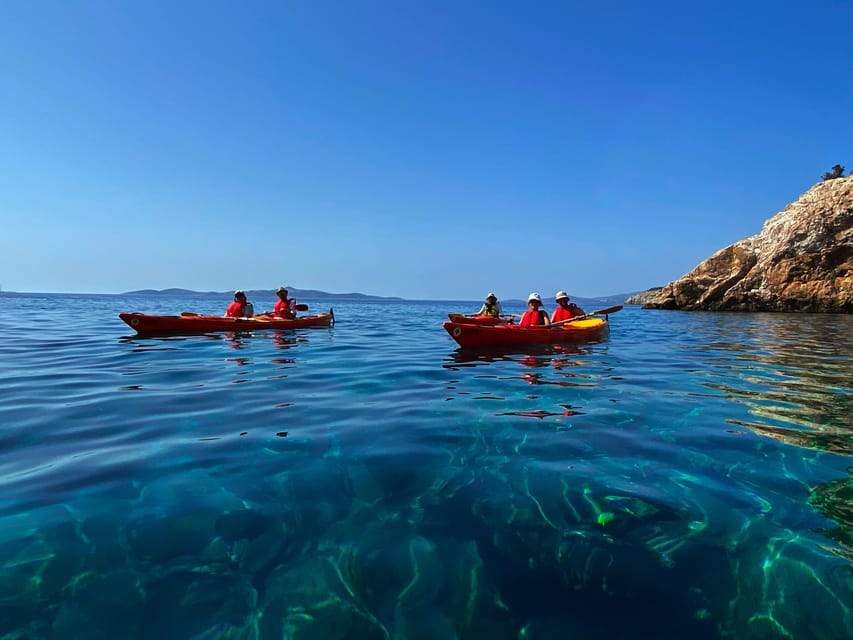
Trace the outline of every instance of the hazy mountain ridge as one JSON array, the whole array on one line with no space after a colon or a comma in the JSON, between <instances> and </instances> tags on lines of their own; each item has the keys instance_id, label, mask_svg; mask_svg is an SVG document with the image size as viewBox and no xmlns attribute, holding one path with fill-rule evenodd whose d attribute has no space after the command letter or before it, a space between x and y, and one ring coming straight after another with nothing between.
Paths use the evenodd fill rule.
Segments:
<instances>
[{"instance_id":1,"label":"hazy mountain ridge","mask_svg":"<svg viewBox=\"0 0 853 640\"><path fill-rule=\"evenodd\" d=\"M303 298L318 299L380 300L393 301L402 301L404 298L383 296L376 296L359 293L332 293L316 290L305 290L294 288L288 288L289 296L295 299ZM169 288L160 290L146 289L126 292L120 295L144 295L148 296L157 295L208 295L231 298L234 291L217 292L213 291L200 291L178 288ZM250 300L254 297L260 299L266 297L276 299L275 289L265 290L255 290L249 289L244 291Z\"/></svg>"},{"instance_id":2,"label":"hazy mountain ridge","mask_svg":"<svg viewBox=\"0 0 853 640\"><path fill-rule=\"evenodd\" d=\"M376 301L403 301L408 299L392 296L377 296L359 293L332 293L316 290L305 290L294 288L288 288L290 297L297 299L326 299ZM231 298L234 291L217 292L211 291L200 291L178 288L169 288L160 290L146 289L126 292L119 295L143 295L147 296L166 295L172 296L179 295L209 295L213 296ZM627 298L635 294L627 293L596 297L576 297L572 296L571 300L589 312L594 307L611 306L624 303ZM267 298L276 299L275 290L246 290L247 297L253 302ZM505 305L526 305L526 299L505 299L500 301ZM447 300L446 302L458 302L466 304L473 301L462 300L454 301ZM543 297L547 306L547 298Z\"/></svg>"}]
</instances>

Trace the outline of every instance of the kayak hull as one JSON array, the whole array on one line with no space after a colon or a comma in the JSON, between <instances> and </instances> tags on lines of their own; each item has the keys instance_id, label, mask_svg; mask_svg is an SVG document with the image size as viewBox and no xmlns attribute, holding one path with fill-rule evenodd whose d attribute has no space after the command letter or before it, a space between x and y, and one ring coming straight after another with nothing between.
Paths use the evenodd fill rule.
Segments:
<instances>
[{"instance_id":1,"label":"kayak hull","mask_svg":"<svg viewBox=\"0 0 853 640\"><path fill-rule=\"evenodd\" d=\"M554 328L546 327L520 327L516 325L475 325L457 322L444 322L443 326L446 331L460 346L468 348L538 344L551 344L592 341L604 338L609 330L608 320L601 318L589 318L563 324Z\"/></svg>"},{"instance_id":2,"label":"kayak hull","mask_svg":"<svg viewBox=\"0 0 853 640\"><path fill-rule=\"evenodd\" d=\"M485 325L490 326L504 324L509 324L510 320L503 318L497 318L492 316L480 315L467 316L463 314L453 313L448 313L449 321L453 322L477 325Z\"/></svg>"},{"instance_id":3,"label":"kayak hull","mask_svg":"<svg viewBox=\"0 0 853 640\"><path fill-rule=\"evenodd\" d=\"M296 319L288 319L263 316L248 318L234 318L206 315L187 315L173 316L153 315L138 313L120 313L119 317L139 334L155 333L195 333L215 331L249 331L273 329L290 329L331 326L334 322L334 314L331 308L329 313L297 317Z\"/></svg>"}]
</instances>

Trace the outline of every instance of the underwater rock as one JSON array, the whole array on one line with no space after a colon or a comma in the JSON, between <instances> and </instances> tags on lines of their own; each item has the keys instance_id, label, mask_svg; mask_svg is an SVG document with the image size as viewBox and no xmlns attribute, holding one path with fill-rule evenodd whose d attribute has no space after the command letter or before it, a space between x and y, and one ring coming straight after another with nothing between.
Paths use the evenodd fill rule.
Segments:
<instances>
[{"instance_id":1,"label":"underwater rock","mask_svg":"<svg viewBox=\"0 0 853 640\"><path fill-rule=\"evenodd\" d=\"M165 479L158 480L145 485L141 491L139 500L134 512L136 516L163 516L176 510L184 510L188 504L197 510L209 509L220 513L240 510L245 508L242 500L225 489L217 479L210 476L207 472L194 471L182 475L168 474Z\"/></svg>"},{"instance_id":2,"label":"underwater rock","mask_svg":"<svg viewBox=\"0 0 853 640\"><path fill-rule=\"evenodd\" d=\"M273 526L260 535L248 541L239 561L240 568L253 574L260 573L275 563L286 544L288 539L285 529L280 526Z\"/></svg>"},{"instance_id":3,"label":"underwater rock","mask_svg":"<svg viewBox=\"0 0 853 640\"><path fill-rule=\"evenodd\" d=\"M50 505L19 515L0 519L0 605L23 607L41 606L59 597L61 591L77 576L85 572L85 564L92 551L92 546L83 533L73 511L64 505Z\"/></svg>"},{"instance_id":4,"label":"underwater rock","mask_svg":"<svg viewBox=\"0 0 853 640\"><path fill-rule=\"evenodd\" d=\"M838 558L838 570L818 575L812 568L826 562L826 558L816 558L829 553L790 532L787 537L769 538L770 545L754 545L742 550L738 560L731 568L737 580L737 594L724 609L728 614L725 625L735 637L847 638L853 634L853 611L850 606L853 584L848 567L842 567ZM790 607L789 602L809 603L807 607ZM720 602L716 607L721 609L725 603Z\"/></svg>"},{"instance_id":5,"label":"underwater rock","mask_svg":"<svg viewBox=\"0 0 853 640\"><path fill-rule=\"evenodd\" d=\"M217 621L233 625L243 625L247 617L257 610L258 600L258 594L248 576L240 576L233 574L225 575L201 575L188 586L179 604L181 608L217 608L218 612L216 616Z\"/></svg>"},{"instance_id":6,"label":"underwater rock","mask_svg":"<svg viewBox=\"0 0 853 640\"><path fill-rule=\"evenodd\" d=\"M105 574L84 573L68 585L68 595L63 601L53 622L53 630L57 637L87 639L136 636L141 629L144 617L144 605L146 594L141 582L141 575L129 570L121 569Z\"/></svg>"},{"instance_id":7,"label":"underwater rock","mask_svg":"<svg viewBox=\"0 0 853 640\"><path fill-rule=\"evenodd\" d=\"M127 540L132 554L139 558L158 563L165 563L178 558L189 556L201 557L209 543L214 537L214 524L218 513L209 511L197 510L177 515L156 519L144 519L133 521L127 524L126 531Z\"/></svg>"},{"instance_id":8,"label":"underwater rock","mask_svg":"<svg viewBox=\"0 0 853 640\"><path fill-rule=\"evenodd\" d=\"M252 509L240 509L242 510L228 512L217 517L214 524L214 533L229 543L242 538L254 538L262 534L273 522L272 518Z\"/></svg>"},{"instance_id":9,"label":"underwater rock","mask_svg":"<svg viewBox=\"0 0 853 640\"><path fill-rule=\"evenodd\" d=\"M162 566L157 577L152 579L152 574L145 574L149 580L146 584L146 601L140 609L145 613L137 638L192 638L218 625L237 629L245 627L248 621L253 620L258 608L258 595L249 577L233 573L207 573L207 566L190 563L174 563L167 568ZM122 633L119 627L111 637L118 638L133 637Z\"/></svg>"},{"instance_id":10,"label":"underwater rock","mask_svg":"<svg viewBox=\"0 0 853 640\"><path fill-rule=\"evenodd\" d=\"M817 486L810 497L810 502L828 518L832 520L836 525L821 532L842 546L838 554L847 558L853 566L853 477L847 477L841 479L823 483Z\"/></svg>"},{"instance_id":11,"label":"underwater rock","mask_svg":"<svg viewBox=\"0 0 853 640\"><path fill-rule=\"evenodd\" d=\"M348 494L354 497L355 499L368 504L373 504L383 499L385 495L380 482L376 479L367 466L361 463L353 463L348 466L346 472L346 480L348 488Z\"/></svg>"},{"instance_id":12,"label":"underwater rock","mask_svg":"<svg viewBox=\"0 0 853 640\"><path fill-rule=\"evenodd\" d=\"M266 580L261 607L264 613L259 622L261 637L279 638L283 637L304 640L341 640L356 638L389 640L390 636L387 629L371 612L359 596L361 590L352 571L340 568L352 557L345 549L335 550L330 548L313 552L310 556L301 558L273 570Z\"/></svg>"}]
</instances>

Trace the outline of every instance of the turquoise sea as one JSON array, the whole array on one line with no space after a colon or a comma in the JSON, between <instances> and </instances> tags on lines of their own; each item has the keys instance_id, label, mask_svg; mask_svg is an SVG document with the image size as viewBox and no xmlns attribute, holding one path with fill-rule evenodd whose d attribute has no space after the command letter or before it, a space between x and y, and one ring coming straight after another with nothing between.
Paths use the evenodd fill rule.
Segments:
<instances>
[{"instance_id":1,"label":"turquoise sea","mask_svg":"<svg viewBox=\"0 0 853 640\"><path fill-rule=\"evenodd\" d=\"M336 327L310 330L139 338L117 318L118 311L222 313L229 300L210 297L44 295L0 293L0 639L386 639L616 639L785 638L839 640L853 635L853 317L830 315L728 314L645 311L633 306L611 316L610 338L598 343L504 352L461 352L440 327L448 311L472 312L480 303L335 301ZM327 311L329 302L303 300L314 311Z\"/></svg>"}]
</instances>

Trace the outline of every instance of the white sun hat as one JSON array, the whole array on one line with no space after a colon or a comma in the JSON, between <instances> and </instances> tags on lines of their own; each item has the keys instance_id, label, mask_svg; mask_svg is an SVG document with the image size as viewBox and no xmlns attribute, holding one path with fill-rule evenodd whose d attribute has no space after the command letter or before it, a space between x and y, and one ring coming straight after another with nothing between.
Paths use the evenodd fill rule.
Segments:
<instances>
[{"instance_id":1,"label":"white sun hat","mask_svg":"<svg viewBox=\"0 0 853 640\"><path fill-rule=\"evenodd\" d=\"M558 291L555 295L555 300L559 301L559 300L564 298L568 300L569 299L570 299L567 293L566 292L561 290L562 291Z\"/></svg>"},{"instance_id":2,"label":"white sun hat","mask_svg":"<svg viewBox=\"0 0 853 640\"><path fill-rule=\"evenodd\" d=\"M532 292L528 297L527 302L529 303L532 301L536 301L540 303L541 304L542 302L540 294L536 292Z\"/></svg>"}]
</instances>

